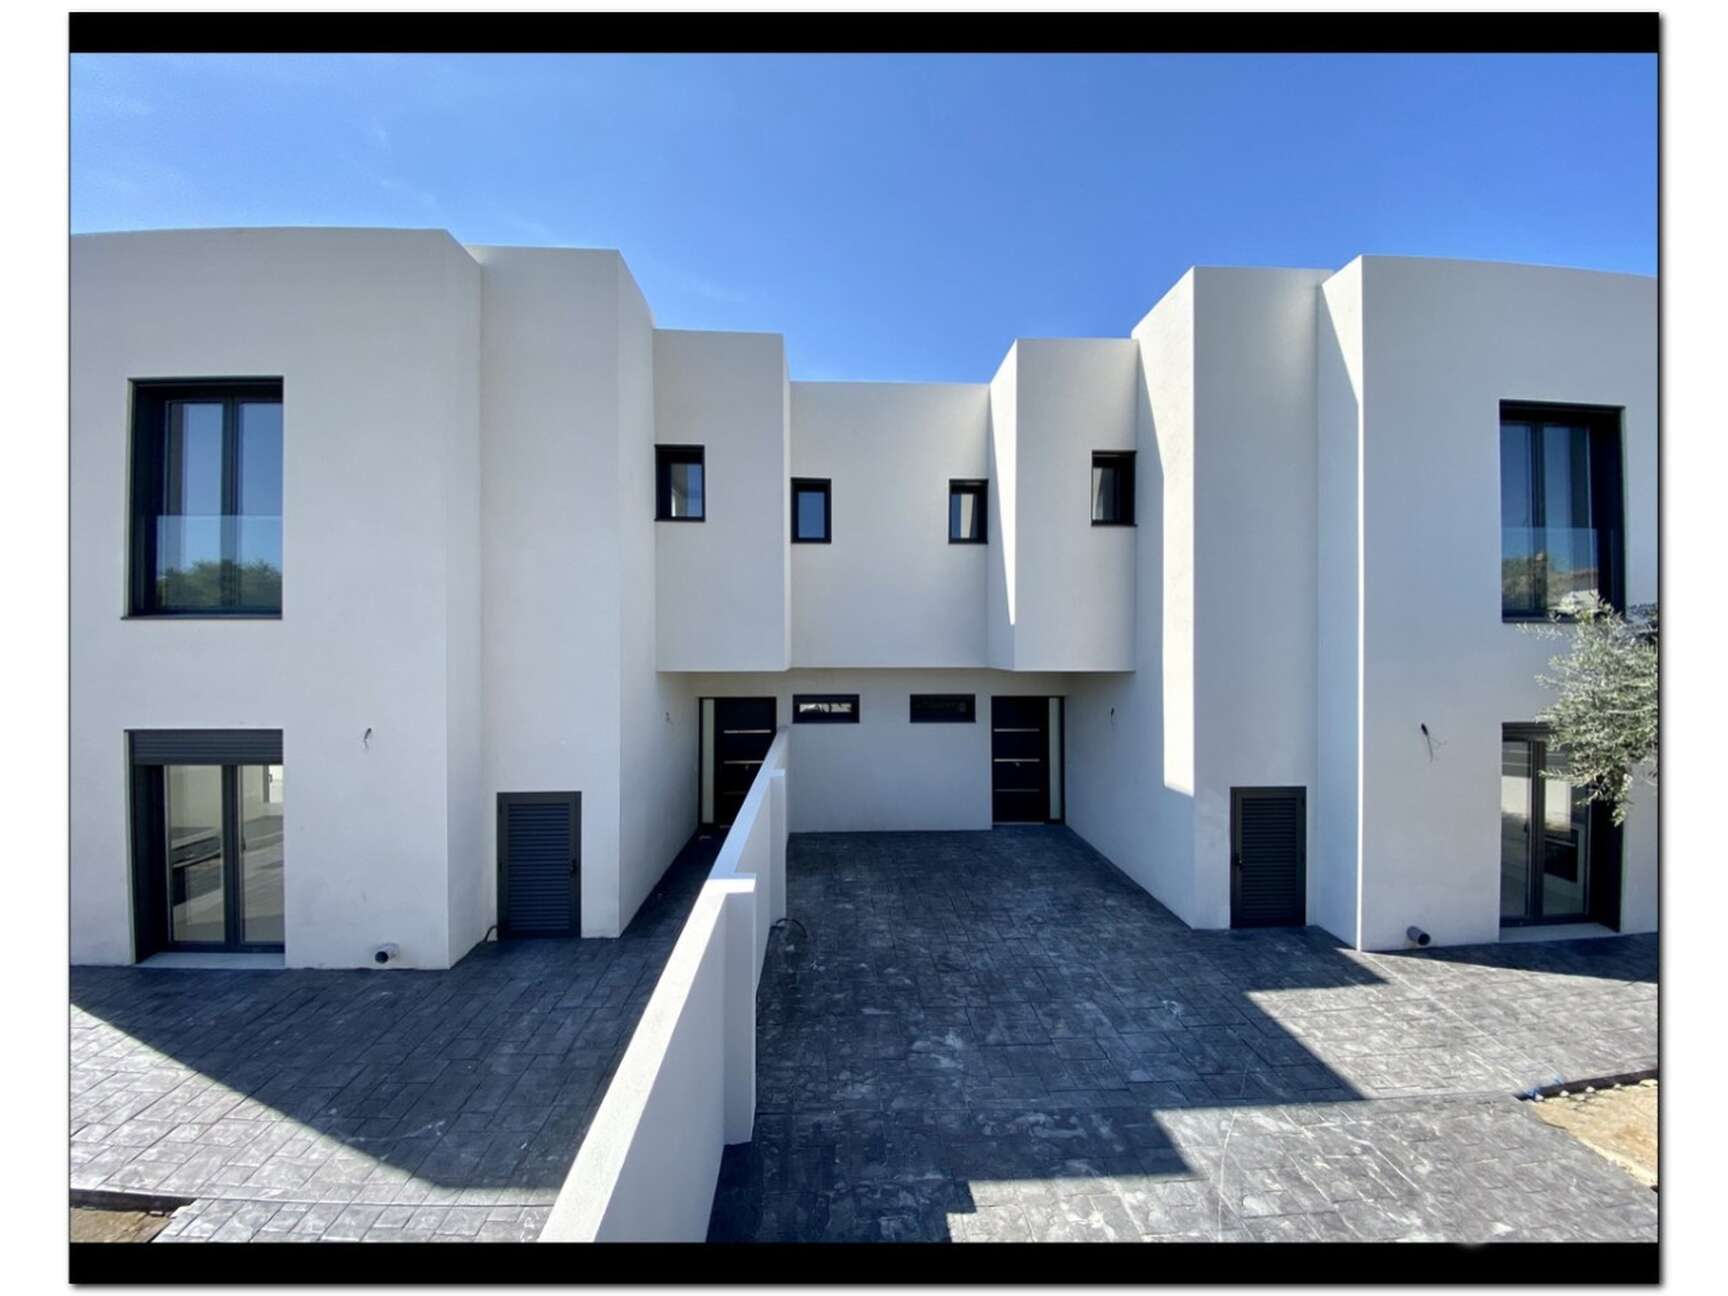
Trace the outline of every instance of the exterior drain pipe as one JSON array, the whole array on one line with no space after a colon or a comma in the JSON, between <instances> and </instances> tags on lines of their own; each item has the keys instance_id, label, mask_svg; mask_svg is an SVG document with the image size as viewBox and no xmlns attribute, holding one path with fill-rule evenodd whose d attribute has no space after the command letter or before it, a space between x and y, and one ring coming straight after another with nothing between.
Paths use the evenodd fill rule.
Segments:
<instances>
[{"instance_id":1,"label":"exterior drain pipe","mask_svg":"<svg viewBox=\"0 0 1728 1296\"><path fill-rule=\"evenodd\" d=\"M392 962L398 957L399 951L397 944L393 943L385 943L376 948L373 954L374 962L380 966L385 966Z\"/></svg>"},{"instance_id":2,"label":"exterior drain pipe","mask_svg":"<svg viewBox=\"0 0 1728 1296\"><path fill-rule=\"evenodd\" d=\"M1431 943L1431 937L1427 932L1415 925L1408 927L1406 933L1408 940L1420 947L1426 947Z\"/></svg>"}]
</instances>

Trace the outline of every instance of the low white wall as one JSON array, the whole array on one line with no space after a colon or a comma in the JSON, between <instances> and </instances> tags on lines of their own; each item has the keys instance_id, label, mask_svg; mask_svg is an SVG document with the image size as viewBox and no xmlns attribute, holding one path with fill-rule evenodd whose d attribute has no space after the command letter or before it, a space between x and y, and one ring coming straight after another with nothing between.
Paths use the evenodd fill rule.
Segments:
<instances>
[{"instance_id":1,"label":"low white wall","mask_svg":"<svg viewBox=\"0 0 1728 1296\"><path fill-rule=\"evenodd\" d=\"M723 1147L751 1138L755 1104L755 999L770 926L785 913L786 771L791 734L782 726L767 754L647 1005L554 1206L540 1241L705 1241Z\"/></svg>"}]
</instances>

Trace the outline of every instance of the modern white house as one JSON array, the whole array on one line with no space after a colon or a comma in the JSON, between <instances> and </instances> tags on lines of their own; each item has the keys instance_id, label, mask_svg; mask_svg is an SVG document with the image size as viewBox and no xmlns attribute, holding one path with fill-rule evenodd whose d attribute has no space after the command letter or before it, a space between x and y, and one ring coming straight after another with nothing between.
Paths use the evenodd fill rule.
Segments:
<instances>
[{"instance_id":1,"label":"modern white house","mask_svg":"<svg viewBox=\"0 0 1728 1296\"><path fill-rule=\"evenodd\" d=\"M617 936L698 825L730 823L776 731L787 725L790 831L961 830L1062 821L1193 927L1315 924L1358 949L1488 941L1561 924L1648 932L1657 922L1656 800L1645 788L1622 830L1579 801L1534 719L1548 698L1535 678L1559 647L1520 629L1592 589L1623 605L1654 601L1657 587L1657 283L1651 278L1529 266L1367 256L1338 269L1190 269L1125 338L1015 340L988 384L790 382L780 335L662 330L615 251L463 246L441 230L239 229L76 236L71 247L71 958L126 964L180 951L269 953L302 967L450 965L490 934Z\"/></svg>"}]
</instances>

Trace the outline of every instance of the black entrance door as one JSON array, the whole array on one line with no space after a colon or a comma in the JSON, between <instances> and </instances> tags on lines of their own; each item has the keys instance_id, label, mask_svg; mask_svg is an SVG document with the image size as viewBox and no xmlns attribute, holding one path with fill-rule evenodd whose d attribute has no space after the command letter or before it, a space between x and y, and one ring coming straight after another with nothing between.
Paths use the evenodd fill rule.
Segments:
<instances>
[{"instance_id":1,"label":"black entrance door","mask_svg":"<svg viewBox=\"0 0 1728 1296\"><path fill-rule=\"evenodd\" d=\"M773 742L777 718L776 698L771 697L757 698L716 698L714 706L714 823L721 825L732 824Z\"/></svg>"},{"instance_id":2,"label":"black entrance door","mask_svg":"<svg viewBox=\"0 0 1728 1296\"><path fill-rule=\"evenodd\" d=\"M580 792L498 793L498 850L499 872L498 925L500 938L580 936Z\"/></svg>"},{"instance_id":3,"label":"black entrance door","mask_svg":"<svg viewBox=\"0 0 1728 1296\"><path fill-rule=\"evenodd\" d=\"M993 821L1000 823L1044 823L1050 819L1050 703L1047 697L996 697L991 701Z\"/></svg>"},{"instance_id":4,"label":"black entrance door","mask_svg":"<svg viewBox=\"0 0 1728 1296\"><path fill-rule=\"evenodd\" d=\"M1231 926L1236 927L1299 926L1306 924L1305 835L1305 789L1300 787L1235 788L1231 790Z\"/></svg>"}]
</instances>

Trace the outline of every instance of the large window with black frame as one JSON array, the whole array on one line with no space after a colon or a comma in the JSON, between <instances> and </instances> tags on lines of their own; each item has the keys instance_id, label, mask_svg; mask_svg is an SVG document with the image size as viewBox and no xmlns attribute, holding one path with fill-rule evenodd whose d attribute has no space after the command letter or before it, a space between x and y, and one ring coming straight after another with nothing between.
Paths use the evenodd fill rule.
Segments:
<instances>
[{"instance_id":1,"label":"large window with black frame","mask_svg":"<svg viewBox=\"0 0 1728 1296\"><path fill-rule=\"evenodd\" d=\"M1594 595L1615 606L1623 606L1623 523L1620 412L1612 409L1504 403L1500 415L1500 473L1502 541L1502 611L1504 621L1531 620L1567 615L1584 595Z\"/></svg>"},{"instance_id":2,"label":"large window with black frame","mask_svg":"<svg viewBox=\"0 0 1728 1296\"><path fill-rule=\"evenodd\" d=\"M134 616L279 616L282 608L283 556L283 398L280 379L134 382L131 509L131 559L129 613Z\"/></svg>"},{"instance_id":3,"label":"large window with black frame","mask_svg":"<svg viewBox=\"0 0 1728 1296\"><path fill-rule=\"evenodd\" d=\"M135 924L137 957L173 949L281 950L284 942L285 785L280 731L157 731L135 731L131 736Z\"/></svg>"}]
</instances>

